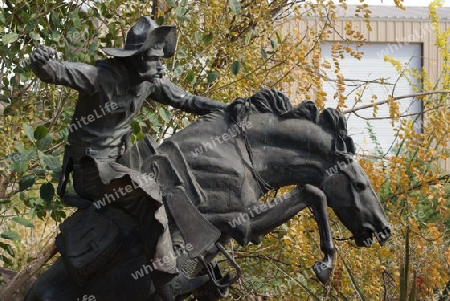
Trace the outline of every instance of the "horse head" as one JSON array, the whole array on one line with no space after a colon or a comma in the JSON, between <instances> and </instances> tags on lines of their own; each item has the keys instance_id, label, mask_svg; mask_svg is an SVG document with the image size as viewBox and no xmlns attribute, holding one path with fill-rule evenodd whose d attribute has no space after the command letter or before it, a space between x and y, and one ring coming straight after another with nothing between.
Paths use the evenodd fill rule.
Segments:
<instances>
[{"instance_id":1,"label":"horse head","mask_svg":"<svg viewBox=\"0 0 450 301\"><path fill-rule=\"evenodd\" d=\"M378 198L371 185L368 177L357 161L348 154L338 160L335 167L328 170L327 175L322 184L321 188L327 197L328 206L331 207L345 227L350 230L357 246L364 247L368 247L373 243L373 234L382 246L389 237L391 233L391 228Z\"/></svg>"},{"instance_id":2,"label":"horse head","mask_svg":"<svg viewBox=\"0 0 450 301\"><path fill-rule=\"evenodd\" d=\"M249 115L249 120L253 122L253 127L248 132L256 172L269 186L278 187L296 184L301 186L305 184L310 184L318 187L325 193L327 205L333 209L340 220L351 231L358 246L368 247L373 243L373 234L382 246L391 235L391 228L379 200L372 187L367 175L359 164L354 158L355 148L352 138L347 134L347 121L344 115L336 109L328 108L320 112L313 102L306 101L301 103L296 107L292 107L287 97L278 91L271 89L263 89L248 99L250 110L257 114Z\"/></svg>"},{"instance_id":3,"label":"horse head","mask_svg":"<svg viewBox=\"0 0 450 301\"><path fill-rule=\"evenodd\" d=\"M373 243L373 234L382 246L389 237L391 233L391 228L378 198L371 185L369 178L360 165L354 158L355 152L355 147L352 138L347 135L347 124L344 115L337 110L333 109L325 109L321 114L320 122L323 128L332 133L332 142L328 157L330 166L325 172L321 187L327 198L327 203L333 210L344 225L352 232L356 245L362 247L368 247Z\"/></svg>"}]
</instances>

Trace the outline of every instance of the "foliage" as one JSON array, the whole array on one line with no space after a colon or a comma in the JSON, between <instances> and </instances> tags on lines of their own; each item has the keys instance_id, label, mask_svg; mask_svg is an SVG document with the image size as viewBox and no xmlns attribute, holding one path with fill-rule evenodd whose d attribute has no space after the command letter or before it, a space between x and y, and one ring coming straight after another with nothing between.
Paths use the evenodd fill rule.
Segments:
<instances>
[{"instance_id":1,"label":"foliage","mask_svg":"<svg viewBox=\"0 0 450 301\"><path fill-rule=\"evenodd\" d=\"M366 40L360 30L347 21L342 43L333 43L332 62L321 61L320 44L333 34L338 9L346 9L345 0L337 4L320 0L312 3L290 0L261 1L239 0L222 1L214 0L189 1L185 0L149 1L130 0L82 1L9 0L0 2L0 109L2 109L0 139L5 142L0 152L0 257L4 264L18 269L55 235L57 224L70 213L55 195L63 149L77 92L65 87L44 84L36 79L27 65L27 58L33 48L40 44L55 47L58 59L91 63L104 56L101 47L122 47L128 28L142 15L152 15L159 24L176 24L179 39L176 56L166 60L168 78L190 92L227 102L237 97L250 95L261 87L274 87L289 93L294 102L312 98L320 108L326 106L327 95L321 87L327 79L325 72L333 67L337 75L335 96L341 110L352 105L347 82L340 73L339 63L345 53L358 58L364 55L357 49ZM445 94L422 97L426 119L421 133L415 132L413 121L398 117L396 101L389 101L393 120L398 121L399 144L395 156L361 158L360 162L369 175L393 226L393 236L385 247L373 246L368 249L358 249L348 240L336 240L337 251L336 266L331 282L324 286L318 282L310 268L319 258L318 231L311 213L306 210L268 236L260 246L238 247L230 246L244 269L244 277L232 291L233 297L264 296L274 300L409 300L425 300L443 288L449 280L449 207L447 181L449 177L441 168L443 160L447 160L447 136L450 118ZM148 101L132 125L134 142L149 132L160 140L188 124L194 117ZM413 76L423 83L422 90L450 89L448 31L441 31L435 10L437 1L429 7L439 50L446 63L438 83L431 82L424 70L406 74L393 58L385 58L399 69L400 76ZM342 238L351 236L330 211L334 236ZM361 2L355 17L363 20L370 31L370 7ZM307 27L306 19L317 17L316 26ZM370 138L376 140L375 132Z\"/></svg>"}]
</instances>

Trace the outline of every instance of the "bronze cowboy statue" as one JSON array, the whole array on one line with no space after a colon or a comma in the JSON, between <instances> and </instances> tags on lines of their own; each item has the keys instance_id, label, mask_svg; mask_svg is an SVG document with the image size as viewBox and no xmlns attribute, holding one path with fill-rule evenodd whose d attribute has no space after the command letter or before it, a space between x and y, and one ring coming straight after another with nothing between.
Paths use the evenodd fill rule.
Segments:
<instances>
[{"instance_id":1,"label":"bronze cowboy statue","mask_svg":"<svg viewBox=\"0 0 450 301\"><path fill-rule=\"evenodd\" d=\"M84 296L95 296L96 300L172 301L190 297L200 301L214 301L227 296L229 286L239 278L242 271L223 246L232 239L244 246L251 242L259 244L266 234L290 219L306 207L311 208L319 228L321 250L325 256L312 268L323 284L330 278L335 253L326 206L331 207L345 226L351 231L357 246L369 247L375 234L380 244L384 244L391 234L389 222L365 172L354 158L355 152L353 141L347 134L346 119L338 110L327 109L322 112L311 102L303 102L295 108L284 94L273 89L263 89L248 98L239 98L228 105L205 98L190 95L161 76L160 57L170 57L174 53L176 40L174 28L170 26L157 26L149 17L142 17L129 31L124 49L103 49L114 58L97 62L95 66L54 60L50 49L41 46L30 55L34 71L43 81L70 86L80 92L66 149L58 192L65 203L79 209L62 223L56 244L61 255L49 269L40 276L26 297L26 301L75 300ZM129 147L130 122L147 98L204 116L158 145L148 136ZM267 202L259 201L267 192L295 184L295 190ZM214 259L220 253L234 271L223 276ZM65 194L65 187L71 171L76 195ZM93 111L100 109L105 116L92 118Z\"/></svg>"},{"instance_id":2,"label":"bronze cowboy statue","mask_svg":"<svg viewBox=\"0 0 450 301\"><path fill-rule=\"evenodd\" d=\"M54 49L42 46L33 52L30 59L33 72L43 81L68 86L80 92L69 129L68 144L65 149L64 163L57 193L68 203L76 203L79 199L68 196L64 198L66 185L69 175L73 170L73 186L78 195L83 199L96 200L110 196L114 196L111 206L122 208L138 219L142 241L149 261L167 255L171 258L175 258L172 249L171 239L167 227L167 217L162 202L160 187L153 179L140 173L141 165L148 156L155 144L151 137L147 136L135 146L130 147L131 122L147 98L189 112L202 115L227 106L223 103L198 96L192 96L163 77L160 58L173 56L175 52L176 35L174 26L159 26L148 17L141 17L137 23L130 29L123 49L105 48L104 52L114 58L99 61L94 65L53 60ZM176 273L175 261L170 262L157 266L154 279L165 279ZM151 236L155 227L160 228L161 233L157 241ZM138 183L142 185L129 192L124 192L125 188ZM150 215L155 215L154 221Z\"/></svg>"}]
</instances>

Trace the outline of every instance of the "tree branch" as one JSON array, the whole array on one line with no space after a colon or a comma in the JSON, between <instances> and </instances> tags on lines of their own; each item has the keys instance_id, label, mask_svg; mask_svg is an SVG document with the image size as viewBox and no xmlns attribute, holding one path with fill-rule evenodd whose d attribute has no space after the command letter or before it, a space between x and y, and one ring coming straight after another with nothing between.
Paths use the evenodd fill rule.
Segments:
<instances>
[{"instance_id":1,"label":"tree branch","mask_svg":"<svg viewBox=\"0 0 450 301\"><path fill-rule=\"evenodd\" d=\"M24 284L27 281L49 260L57 253L56 245L53 243L45 249L40 256L36 258L27 265L21 272L17 273L4 290L0 295L0 301L4 301L11 300L11 296L21 288Z\"/></svg>"},{"instance_id":2,"label":"tree branch","mask_svg":"<svg viewBox=\"0 0 450 301\"><path fill-rule=\"evenodd\" d=\"M371 107L385 104L393 100L398 100L407 98L418 97L435 94L445 94L450 93L450 90L439 90L437 91L425 92L409 94L401 96L394 97L391 99L381 101L366 105L361 106L348 110L343 111L344 114L351 113L353 113L359 110L366 109Z\"/></svg>"},{"instance_id":3,"label":"tree branch","mask_svg":"<svg viewBox=\"0 0 450 301\"><path fill-rule=\"evenodd\" d=\"M399 191L394 193L390 196L382 200L385 201L383 202L390 201L396 197L400 196L415 190L422 188L423 184L430 185L434 185L442 181L448 182L450 179L450 174L446 174L444 175L439 177L435 179L428 181L425 183L421 183L414 185L414 186L402 191Z\"/></svg>"}]
</instances>

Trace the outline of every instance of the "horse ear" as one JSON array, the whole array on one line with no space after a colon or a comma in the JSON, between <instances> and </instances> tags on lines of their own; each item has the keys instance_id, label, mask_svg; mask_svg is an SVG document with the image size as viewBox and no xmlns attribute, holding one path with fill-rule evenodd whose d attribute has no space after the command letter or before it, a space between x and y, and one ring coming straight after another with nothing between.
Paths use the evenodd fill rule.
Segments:
<instances>
[{"instance_id":1,"label":"horse ear","mask_svg":"<svg viewBox=\"0 0 450 301\"><path fill-rule=\"evenodd\" d=\"M356 151L355 145L353 139L349 136L347 136L346 139L345 144L346 142L347 151L352 154L355 155Z\"/></svg>"},{"instance_id":2,"label":"horse ear","mask_svg":"<svg viewBox=\"0 0 450 301\"><path fill-rule=\"evenodd\" d=\"M346 175L339 173L330 176L325 180L322 186L323 191L327 197L327 205L332 208L347 207L352 207L353 201L353 194L350 185L349 180Z\"/></svg>"}]
</instances>

